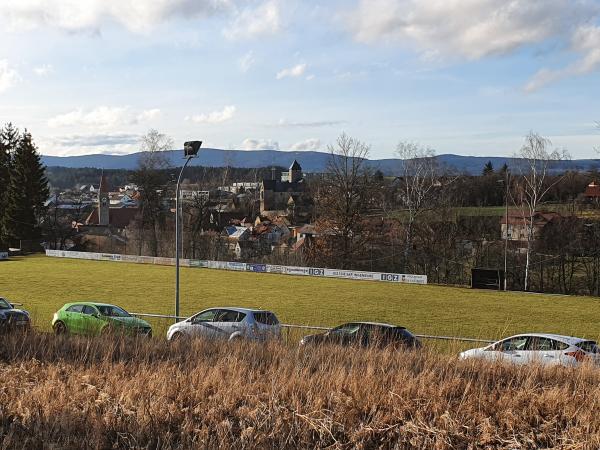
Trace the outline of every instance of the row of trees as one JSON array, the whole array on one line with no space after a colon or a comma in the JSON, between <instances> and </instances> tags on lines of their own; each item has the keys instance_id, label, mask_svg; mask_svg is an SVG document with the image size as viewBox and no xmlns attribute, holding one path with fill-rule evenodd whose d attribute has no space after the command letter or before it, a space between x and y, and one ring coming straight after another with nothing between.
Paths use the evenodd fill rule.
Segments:
<instances>
[{"instance_id":1,"label":"row of trees","mask_svg":"<svg viewBox=\"0 0 600 450\"><path fill-rule=\"evenodd\" d=\"M31 135L26 129L22 133L9 122L0 131L0 242L6 245L19 240L34 240L39 238L41 234L39 223L44 211L44 205L49 195L48 184L44 168Z\"/></svg>"}]
</instances>

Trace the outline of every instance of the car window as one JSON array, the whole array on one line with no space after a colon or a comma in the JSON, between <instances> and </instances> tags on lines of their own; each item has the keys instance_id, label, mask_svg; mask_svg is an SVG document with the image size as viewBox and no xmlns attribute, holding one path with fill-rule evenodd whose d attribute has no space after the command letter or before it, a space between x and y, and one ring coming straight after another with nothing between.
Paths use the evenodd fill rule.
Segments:
<instances>
[{"instance_id":1,"label":"car window","mask_svg":"<svg viewBox=\"0 0 600 450\"><path fill-rule=\"evenodd\" d=\"M100 312L103 316L114 317L130 317L130 314L126 312L126 311L119 307L110 305L99 305L98 308Z\"/></svg>"},{"instance_id":2,"label":"car window","mask_svg":"<svg viewBox=\"0 0 600 450\"><path fill-rule=\"evenodd\" d=\"M215 315L214 322L241 322L245 318L246 314L237 311L227 310L219 310Z\"/></svg>"},{"instance_id":3,"label":"car window","mask_svg":"<svg viewBox=\"0 0 600 450\"><path fill-rule=\"evenodd\" d=\"M2 298L0 298L0 309L12 309L12 305L4 299Z\"/></svg>"},{"instance_id":4,"label":"car window","mask_svg":"<svg viewBox=\"0 0 600 450\"><path fill-rule=\"evenodd\" d=\"M360 324L350 323L349 324L345 324L337 327L331 330L332 335L333 334L338 334L342 335L347 334L351 334L355 333L359 330L360 326Z\"/></svg>"},{"instance_id":5,"label":"car window","mask_svg":"<svg viewBox=\"0 0 600 450\"><path fill-rule=\"evenodd\" d=\"M598 347L596 342L594 341L583 341L578 343L575 345L584 351L590 353L600 353L600 349Z\"/></svg>"},{"instance_id":6,"label":"car window","mask_svg":"<svg viewBox=\"0 0 600 450\"><path fill-rule=\"evenodd\" d=\"M97 310L93 307L89 305L84 305L83 308L82 312L83 314L92 315L96 315L98 314Z\"/></svg>"},{"instance_id":7,"label":"car window","mask_svg":"<svg viewBox=\"0 0 600 450\"><path fill-rule=\"evenodd\" d=\"M212 322L218 310L208 310L200 313L193 317L192 322L192 323L211 322Z\"/></svg>"},{"instance_id":8,"label":"car window","mask_svg":"<svg viewBox=\"0 0 600 450\"><path fill-rule=\"evenodd\" d=\"M262 324L271 325L276 325L280 323L274 313L270 312L254 312L253 314L255 321Z\"/></svg>"},{"instance_id":9,"label":"car window","mask_svg":"<svg viewBox=\"0 0 600 450\"><path fill-rule=\"evenodd\" d=\"M66 311L68 312L72 312L81 313L84 307L84 305L83 305L77 304L79 305L73 305L67 308Z\"/></svg>"},{"instance_id":10,"label":"car window","mask_svg":"<svg viewBox=\"0 0 600 450\"><path fill-rule=\"evenodd\" d=\"M494 350L505 351L511 351L524 350L527 342L527 336L518 337L510 338L500 342L494 346Z\"/></svg>"},{"instance_id":11,"label":"car window","mask_svg":"<svg viewBox=\"0 0 600 450\"><path fill-rule=\"evenodd\" d=\"M537 351L550 351L563 350L568 348L568 345L562 342L552 339L544 337L533 336L529 338L526 350Z\"/></svg>"}]
</instances>

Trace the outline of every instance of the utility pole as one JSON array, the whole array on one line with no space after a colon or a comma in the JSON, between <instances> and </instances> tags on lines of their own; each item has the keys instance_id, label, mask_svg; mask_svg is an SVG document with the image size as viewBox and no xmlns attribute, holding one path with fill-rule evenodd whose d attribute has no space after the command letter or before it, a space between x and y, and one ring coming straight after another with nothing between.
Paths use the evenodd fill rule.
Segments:
<instances>
[{"instance_id":1,"label":"utility pole","mask_svg":"<svg viewBox=\"0 0 600 450\"><path fill-rule=\"evenodd\" d=\"M505 234L504 259L504 291L507 291L507 259L508 237L508 203L509 181L509 177L510 175L508 169L506 170L505 181L505 221L506 225Z\"/></svg>"}]
</instances>

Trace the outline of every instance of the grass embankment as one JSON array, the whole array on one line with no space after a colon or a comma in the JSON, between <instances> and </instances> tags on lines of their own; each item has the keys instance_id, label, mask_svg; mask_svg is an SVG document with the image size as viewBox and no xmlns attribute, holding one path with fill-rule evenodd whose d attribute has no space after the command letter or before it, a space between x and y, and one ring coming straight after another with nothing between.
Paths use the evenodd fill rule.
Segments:
<instances>
[{"instance_id":1,"label":"grass embankment","mask_svg":"<svg viewBox=\"0 0 600 450\"><path fill-rule=\"evenodd\" d=\"M273 310L284 323L330 326L353 320L383 321L405 326L415 333L486 338L492 339L519 332L551 332L593 338L600 336L600 299L589 297L572 297L487 291L429 285L425 286L359 281L184 268L181 275L181 311L185 316L212 306L247 306ZM88 261L37 256L16 259L0 263L0 295L23 304L32 314L36 328L48 331L53 313L66 302L81 300L94 300L115 303L135 312L172 314L174 309L174 267L112 262ZM152 320L157 335L161 336L168 321Z\"/></svg>"},{"instance_id":2,"label":"grass embankment","mask_svg":"<svg viewBox=\"0 0 600 450\"><path fill-rule=\"evenodd\" d=\"M58 338L48 334L5 337L0 352L0 447L13 449L44 448L78 449L83 448L435 448L600 448L600 372L586 367L576 369L511 367L467 361L426 351L401 353L390 351L347 349L299 349L274 343L264 347L245 342L217 343L198 340L171 344L161 340Z\"/></svg>"}]
</instances>

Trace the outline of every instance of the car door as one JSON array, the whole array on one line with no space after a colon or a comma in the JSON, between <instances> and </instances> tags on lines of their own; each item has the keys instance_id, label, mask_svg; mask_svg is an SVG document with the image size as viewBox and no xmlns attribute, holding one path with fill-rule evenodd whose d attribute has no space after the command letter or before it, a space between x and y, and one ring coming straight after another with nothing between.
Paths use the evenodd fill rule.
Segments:
<instances>
[{"instance_id":1,"label":"car door","mask_svg":"<svg viewBox=\"0 0 600 450\"><path fill-rule=\"evenodd\" d=\"M84 305L82 312L80 321L81 325L81 333L83 334L92 335L99 334L102 328L105 323L100 317L99 311L93 306L89 305Z\"/></svg>"},{"instance_id":2,"label":"car door","mask_svg":"<svg viewBox=\"0 0 600 450\"><path fill-rule=\"evenodd\" d=\"M67 328L68 332L73 334L77 334L81 333L81 316L84 305L80 304L75 304L67 308L64 312L63 320Z\"/></svg>"},{"instance_id":3,"label":"car door","mask_svg":"<svg viewBox=\"0 0 600 450\"><path fill-rule=\"evenodd\" d=\"M528 362L536 362L541 364L550 365L560 363L562 352L560 351L568 348L568 345L550 338L538 336L530 336L527 345L527 358Z\"/></svg>"},{"instance_id":4,"label":"car door","mask_svg":"<svg viewBox=\"0 0 600 450\"><path fill-rule=\"evenodd\" d=\"M213 322L213 338L222 338L227 339L235 332L240 328L238 322L238 317L240 313L236 311L224 309L219 309L215 314Z\"/></svg>"},{"instance_id":5,"label":"car door","mask_svg":"<svg viewBox=\"0 0 600 450\"><path fill-rule=\"evenodd\" d=\"M218 309L209 309L199 313L190 320L190 334L197 337L203 337L212 338L215 334L213 322Z\"/></svg>"},{"instance_id":6,"label":"car door","mask_svg":"<svg viewBox=\"0 0 600 450\"><path fill-rule=\"evenodd\" d=\"M490 350L485 352L485 358L491 360L521 364L526 363L527 355L526 348L528 336L515 336L496 343Z\"/></svg>"}]
</instances>

